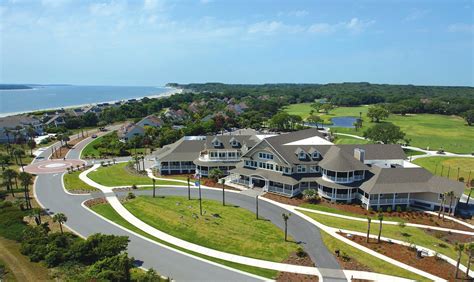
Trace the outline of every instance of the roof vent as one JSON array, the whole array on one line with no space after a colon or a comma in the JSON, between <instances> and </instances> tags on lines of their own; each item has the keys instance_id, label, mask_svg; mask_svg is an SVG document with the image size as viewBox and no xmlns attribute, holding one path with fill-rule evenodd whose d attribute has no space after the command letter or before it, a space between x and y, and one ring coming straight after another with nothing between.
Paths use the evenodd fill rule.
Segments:
<instances>
[{"instance_id":1,"label":"roof vent","mask_svg":"<svg viewBox=\"0 0 474 282\"><path fill-rule=\"evenodd\" d=\"M360 161L363 162L365 161L365 150L360 148L355 148L354 151L354 158L355 158Z\"/></svg>"}]
</instances>

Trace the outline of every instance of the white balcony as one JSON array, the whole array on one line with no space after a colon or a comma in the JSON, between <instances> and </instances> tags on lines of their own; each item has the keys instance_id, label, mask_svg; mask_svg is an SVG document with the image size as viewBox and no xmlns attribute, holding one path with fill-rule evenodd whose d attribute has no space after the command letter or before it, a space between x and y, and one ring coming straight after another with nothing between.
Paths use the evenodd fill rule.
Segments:
<instances>
[{"instance_id":1,"label":"white balcony","mask_svg":"<svg viewBox=\"0 0 474 282\"><path fill-rule=\"evenodd\" d=\"M211 157L207 154L205 155L201 155L198 159L198 160L206 162L222 162L231 161L235 162L240 161L240 157Z\"/></svg>"},{"instance_id":2,"label":"white balcony","mask_svg":"<svg viewBox=\"0 0 474 282\"><path fill-rule=\"evenodd\" d=\"M163 170L185 170L194 169L197 167L194 165L186 165L178 166L175 165L171 166L162 166L158 169Z\"/></svg>"}]
</instances>

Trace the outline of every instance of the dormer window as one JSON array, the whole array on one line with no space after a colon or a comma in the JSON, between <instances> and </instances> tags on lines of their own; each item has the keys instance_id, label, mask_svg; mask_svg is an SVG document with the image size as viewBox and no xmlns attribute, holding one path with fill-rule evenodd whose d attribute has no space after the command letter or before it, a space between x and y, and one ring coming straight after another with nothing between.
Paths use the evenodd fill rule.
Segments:
<instances>
[{"instance_id":1,"label":"dormer window","mask_svg":"<svg viewBox=\"0 0 474 282\"><path fill-rule=\"evenodd\" d=\"M311 156L314 159L318 159L320 156L319 152L313 147L312 146L308 152Z\"/></svg>"},{"instance_id":2,"label":"dormer window","mask_svg":"<svg viewBox=\"0 0 474 282\"><path fill-rule=\"evenodd\" d=\"M215 147L220 147L222 146L222 142L217 138L214 138L212 142L212 145Z\"/></svg>"},{"instance_id":3,"label":"dormer window","mask_svg":"<svg viewBox=\"0 0 474 282\"><path fill-rule=\"evenodd\" d=\"M312 158L315 159L319 158L319 152L316 151L312 153Z\"/></svg>"},{"instance_id":4,"label":"dormer window","mask_svg":"<svg viewBox=\"0 0 474 282\"><path fill-rule=\"evenodd\" d=\"M230 143L232 147L236 147L240 146L240 145L239 141L235 138L233 138L235 137L231 138Z\"/></svg>"},{"instance_id":5,"label":"dormer window","mask_svg":"<svg viewBox=\"0 0 474 282\"><path fill-rule=\"evenodd\" d=\"M307 159L306 158L306 153L303 151L302 151L298 154L298 158L301 160Z\"/></svg>"}]
</instances>

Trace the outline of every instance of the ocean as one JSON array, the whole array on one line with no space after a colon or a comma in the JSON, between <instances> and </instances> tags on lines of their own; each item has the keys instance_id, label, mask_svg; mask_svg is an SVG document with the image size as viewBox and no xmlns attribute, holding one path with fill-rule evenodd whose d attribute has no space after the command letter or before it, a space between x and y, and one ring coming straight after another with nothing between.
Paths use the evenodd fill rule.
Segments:
<instances>
[{"instance_id":1,"label":"ocean","mask_svg":"<svg viewBox=\"0 0 474 282\"><path fill-rule=\"evenodd\" d=\"M35 89L15 90L0 90L0 116L5 116L14 114L40 110L66 107L124 100L146 97L154 97L168 94L175 89L165 87L133 86L35 86Z\"/></svg>"}]
</instances>

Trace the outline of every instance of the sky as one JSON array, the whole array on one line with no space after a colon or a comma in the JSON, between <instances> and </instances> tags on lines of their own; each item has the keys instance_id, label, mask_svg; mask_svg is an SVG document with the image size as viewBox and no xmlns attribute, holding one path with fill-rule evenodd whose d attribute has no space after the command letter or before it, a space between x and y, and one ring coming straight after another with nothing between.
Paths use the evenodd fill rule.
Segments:
<instances>
[{"instance_id":1,"label":"sky","mask_svg":"<svg viewBox=\"0 0 474 282\"><path fill-rule=\"evenodd\" d=\"M81 0L0 0L0 83L62 83L82 85L128 85L159 86L171 82L186 83L205 82L242 83L313 83L364 82L398 84L474 86L474 2L457 0L350 1L336 0L329 1L306 0L132 0L93 1Z\"/></svg>"}]
</instances>

